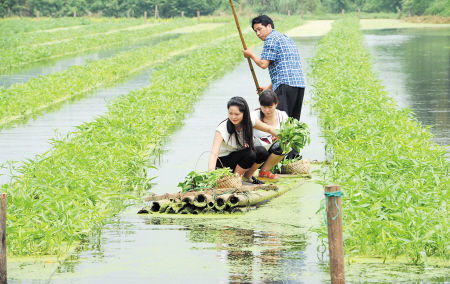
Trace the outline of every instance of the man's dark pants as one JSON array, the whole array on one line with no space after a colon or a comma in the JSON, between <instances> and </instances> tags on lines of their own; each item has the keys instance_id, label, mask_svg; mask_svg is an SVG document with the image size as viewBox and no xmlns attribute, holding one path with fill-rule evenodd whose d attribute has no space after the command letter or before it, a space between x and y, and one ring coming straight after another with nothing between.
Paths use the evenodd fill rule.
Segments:
<instances>
[{"instance_id":1,"label":"man's dark pants","mask_svg":"<svg viewBox=\"0 0 450 284\"><path fill-rule=\"evenodd\" d=\"M288 114L289 117L293 117L300 121L300 118L305 88L298 87L294 87L282 84L274 91L277 95L279 100L279 105L278 103L277 109L284 111ZM300 157L299 153L295 150L292 150L287 154L286 159L292 159Z\"/></svg>"},{"instance_id":2,"label":"man's dark pants","mask_svg":"<svg viewBox=\"0 0 450 284\"><path fill-rule=\"evenodd\" d=\"M278 97L279 103L277 109L284 111L288 114L289 117L293 117L300 121L300 118L305 88L295 87L289 86L284 84L280 84L275 91Z\"/></svg>"}]
</instances>

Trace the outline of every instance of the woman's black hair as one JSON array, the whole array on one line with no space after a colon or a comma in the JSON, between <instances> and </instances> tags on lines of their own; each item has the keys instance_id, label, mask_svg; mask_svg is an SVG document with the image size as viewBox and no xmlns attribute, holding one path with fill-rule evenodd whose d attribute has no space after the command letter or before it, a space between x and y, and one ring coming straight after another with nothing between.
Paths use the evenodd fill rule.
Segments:
<instances>
[{"instance_id":1,"label":"woman's black hair","mask_svg":"<svg viewBox=\"0 0 450 284\"><path fill-rule=\"evenodd\" d=\"M270 24L273 30L274 29L275 29L273 21L269 16L265 15L260 15L252 19L251 26L252 29L254 29L254 25L257 24L261 24L266 27Z\"/></svg>"},{"instance_id":2,"label":"woman's black hair","mask_svg":"<svg viewBox=\"0 0 450 284\"><path fill-rule=\"evenodd\" d=\"M279 102L278 96L277 95L274 91L270 90L263 90L259 96L259 102L261 106L271 106L274 104L278 104ZM260 120L263 121L264 119L264 114L261 109L260 112Z\"/></svg>"},{"instance_id":3,"label":"woman's black hair","mask_svg":"<svg viewBox=\"0 0 450 284\"><path fill-rule=\"evenodd\" d=\"M248 146L253 150L255 149L253 141L253 127L252 122L250 116L250 111L247 103L244 98L240 97L232 97L227 104L227 110L232 106L238 106L239 111L243 113L243 118L240 124L241 126L244 141L240 141L234 124L227 118L227 130L230 135L229 139L231 139L231 136L234 134L238 145L242 147L246 144L250 145Z\"/></svg>"}]
</instances>

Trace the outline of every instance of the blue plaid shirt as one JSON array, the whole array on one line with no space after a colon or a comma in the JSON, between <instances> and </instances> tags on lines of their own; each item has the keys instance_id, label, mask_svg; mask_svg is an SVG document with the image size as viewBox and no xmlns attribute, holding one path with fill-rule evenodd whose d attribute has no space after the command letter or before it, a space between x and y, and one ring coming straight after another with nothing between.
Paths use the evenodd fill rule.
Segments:
<instances>
[{"instance_id":1,"label":"blue plaid shirt","mask_svg":"<svg viewBox=\"0 0 450 284\"><path fill-rule=\"evenodd\" d=\"M299 53L295 44L289 37L275 30L272 30L265 40L263 50L261 55L261 59L270 60L270 63L268 67L272 83L272 89L275 91L281 83L293 87L305 87L305 82Z\"/></svg>"}]
</instances>

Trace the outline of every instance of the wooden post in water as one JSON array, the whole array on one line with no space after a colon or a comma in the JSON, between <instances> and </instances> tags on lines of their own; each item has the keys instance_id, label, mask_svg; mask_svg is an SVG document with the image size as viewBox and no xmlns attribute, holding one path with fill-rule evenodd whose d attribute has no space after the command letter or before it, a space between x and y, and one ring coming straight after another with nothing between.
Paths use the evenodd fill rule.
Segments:
<instances>
[{"instance_id":1,"label":"wooden post in water","mask_svg":"<svg viewBox=\"0 0 450 284\"><path fill-rule=\"evenodd\" d=\"M288 16L291 16L291 10L288 10Z\"/></svg>"},{"instance_id":2,"label":"wooden post in water","mask_svg":"<svg viewBox=\"0 0 450 284\"><path fill-rule=\"evenodd\" d=\"M200 12L201 11L197 10L197 17L200 22Z\"/></svg>"},{"instance_id":3,"label":"wooden post in water","mask_svg":"<svg viewBox=\"0 0 450 284\"><path fill-rule=\"evenodd\" d=\"M181 17L184 18L184 11L181 11Z\"/></svg>"},{"instance_id":4,"label":"wooden post in water","mask_svg":"<svg viewBox=\"0 0 450 284\"><path fill-rule=\"evenodd\" d=\"M343 17L345 13L345 9L342 9L343 10L341 10Z\"/></svg>"},{"instance_id":5,"label":"wooden post in water","mask_svg":"<svg viewBox=\"0 0 450 284\"><path fill-rule=\"evenodd\" d=\"M155 5L155 19L158 19L159 17L159 12L158 7L159 6Z\"/></svg>"},{"instance_id":6,"label":"wooden post in water","mask_svg":"<svg viewBox=\"0 0 450 284\"><path fill-rule=\"evenodd\" d=\"M1 240L0 247L0 284L6 284L7 282L7 272L6 249L6 222L7 200L7 194L5 193L1 193L0 196L0 236Z\"/></svg>"},{"instance_id":7,"label":"wooden post in water","mask_svg":"<svg viewBox=\"0 0 450 284\"><path fill-rule=\"evenodd\" d=\"M39 20L40 16L40 13L37 9L36 14L36 16Z\"/></svg>"},{"instance_id":8,"label":"wooden post in water","mask_svg":"<svg viewBox=\"0 0 450 284\"><path fill-rule=\"evenodd\" d=\"M329 250L330 266L331 284L341 284L345 283L344 262L343 236L342 227L342 215L341 196L329 196L326 201L327 205L327 218L328 232ZM340 185L327 185L325 188L325 194L330 193L342 191Z\"/></svg>"},{"instance_id":9,"label":"wooden post in water","mask_svg":"<svg viewBox=\"0 0 450 284\"><path fill-rule=\"evenodd\" d=\"M147 19L147 11L144 11L144 21L148 20Z\"/></svg>"}]
</instances>

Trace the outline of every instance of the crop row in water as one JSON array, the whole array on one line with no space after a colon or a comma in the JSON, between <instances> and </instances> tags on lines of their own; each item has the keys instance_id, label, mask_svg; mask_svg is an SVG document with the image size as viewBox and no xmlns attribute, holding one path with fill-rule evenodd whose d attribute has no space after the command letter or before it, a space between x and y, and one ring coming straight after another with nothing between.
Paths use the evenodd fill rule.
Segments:
<instances>
[{"instance_id":1,"label":"crop row in water","mask_svg":"<svg viewBox=\"0 0 450 284\"><path fill-rule=\"evenodd\" d=\"M47 18L43 17L39 18L30 18L15 17L11 18L6 18L0 19L0 37L12 36L16 34L47 30L55 29L60 28L64 28L81 25L85 25L90 24L91 21L87 18L74 18L70 17L56 18ZM106 19L113 21L112 17L111 19Z\"/></svg>"},{"instance_id":2,"label":"crop row in water","mask_svg":"<svg viewBox=\"0 0 450 284\"><path fill-rule=\"evenodd\" d=\"M149 189L151 179L146 174L145 168L149 166L149 156L158 154L152 149L162 144L174 129L178 127L186 114L190 112L195 101L211 81L221 76L235 64L242 60L241 44L237 36L232 40L212 41L208 45L191 52L188 56L161 63L152 76L152 82L150 86L133 92L126 96L117 99L110 105L108 113L92 122L83 124L65 138L52 140L52 150L28 161L18 169L19 174L12 183L3 186L3 191L8 192L8 253L14 255L31 255L59 253L75 242L85 239L108 218L118 213L139 193ZM280 27L293 27L300 23L294 18L288 18L278 23ZM253 34L248 41L250 45L259 41Z\"/></svg>"},{"instance_id":3,"label":"crop row in water","mask_svg":"<svg viewBox=\"0 0 450 284\"><path fill-rule=\"evenodd\" d=\"M415 263L426 260L426 256L449 258L448 246L450 237L449 215L447 208L450 184L449 177L450 162L445 159L445 149L432 142L432 135L429 130L421 125L410 110L400 109L388 95L372 70L371 58L363 46L361 33L356 19L352 18L336 22L329 34L320 41L312 65L312 75L314 82L314 107L320 112L320 121L326 140L328 151L333 155L329 171L329 181L341 184L343 188L345 251L351 255L367 255L388 257L407 256Z\"/></svg>"},{"instance_id":4,"label":"crop row in water","mask_svg":"<svg viewBox=\"0 0 450 284\"><path fill-rule=\"evenodd\" d=\"M7 89L0 89L0 128L6 125L30 115L35 115L49 107L77 96L81 97L100 87L110 86L125 79L138 72L172 56L177 55L199 45L209 43L219 37L232 34L236 29L229 23L228 25L209 31L188 34L150 46L143 47L120 53L116 56L95 61L83 66L73 66L62 72L54 73L36 78L22 84L16 84Z\"/></svg>"},{"instance_id":5,"label":"crop row in water","mask_svg":"<svg viewBox=\"0 0 450 284\"><path fill-rule=\"evenodd\" d=\"M89 36L95 36L96 34L108 32L117 32L124 29L128 29L133 27L137 28L141 28L146 24L156 24L156 20L145 21L130 21L126 19L122 19L121 21L108 21L96 22L87 20L88 23L81 25L72 26L65 28L59 28L48 30L40 30L26 33L6 34L0 34L0 49L9 49L16 48L20 46L32 45L49 44L53 42L65 40L74 40L81 37ZM164 21L158 21L162 23ZM16 23L19 25L22 23Z\"/></svg>"},{"instance_id":6,"label":"crop row in water","mask_svg":"<svg viewBox=\"0 0 450 284\"><path fill-rule=\"evenodd\" d=\"M0 74L15 72L21 69L25 65L38 62L44 60L66 56L71 56L85 53L89 51L97 50L111 47L148 41L155 37L155 35L172 30L182 25L193 25L195 21L188 19L176 19L178 20L169 21L163 24L155 24L149 25L144 28L132 30L123 29L113 32L97 33L89 34L79 37L75 37L68 40L55 41L48 44L30 45L26 45L15 48L5 49L0 49Z\"/></svg>"}]
</instances>

